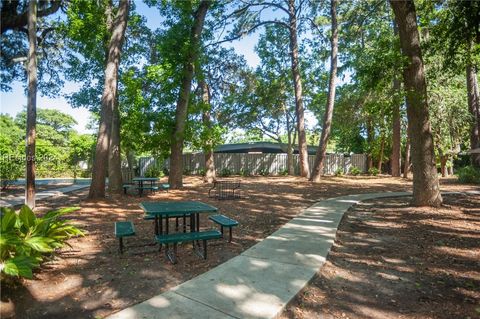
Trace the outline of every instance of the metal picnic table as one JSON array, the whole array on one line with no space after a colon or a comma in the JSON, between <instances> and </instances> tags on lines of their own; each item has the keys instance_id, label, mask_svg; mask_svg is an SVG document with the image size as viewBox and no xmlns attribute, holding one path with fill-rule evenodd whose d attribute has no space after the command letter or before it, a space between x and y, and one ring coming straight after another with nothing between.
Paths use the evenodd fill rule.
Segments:
<instances>
[{"instance_id":1,"label":"metal picnic table","mask_svg":"<svg viewBox=\"0 0 480 319\"><path fill-rule=\"evenodd\" d=\"M184 232L185 230L186 215L190 217L190 232L199 232L199 227L200 219L199 217L200 213L213 213L218 211L217 208L199 201L163 201L161 202L142 202L140 206L146 214L155 216L155 235L163 234L163 219L165 219L165 233L168 234L169 230L169 225L168 221L169 217L173 217L177 218L181 216L183 218Z\"/></svg>"},{"instance_id":2,"label":"metal picnic table","mask_svg":"<svg viewBox=\"0 0 480 319\"><path fill-rule=\"evenodd\" d=\"M150 182L151 187L153 188L154 184L159 181L159 178L151 177L136 177L132 179L133 182L137 182L138 184L139 195L142 196L143 194L144 187L143 184L145 182Z\"/></svg>"}]
</instances>

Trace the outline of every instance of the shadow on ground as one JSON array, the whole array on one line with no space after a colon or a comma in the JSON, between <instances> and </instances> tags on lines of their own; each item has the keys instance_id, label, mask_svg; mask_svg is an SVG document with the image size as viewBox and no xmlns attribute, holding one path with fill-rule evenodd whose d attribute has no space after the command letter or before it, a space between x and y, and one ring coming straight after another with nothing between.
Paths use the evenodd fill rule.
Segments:
<instances>
[{"instance_id":1,"label":"shadow on ground","mask_svg":"<svg viewBox=\"0 0 480 319\"><path fill-rule=\"evenodd\" d=\"M85 201L86 191L76 193L47 201L39 207L39 211L61 206L79 205L82 209L69 217L87 232L87 236L69 241L72 247L64 249L57 258L47 263L41 272L36 273L35 280L27 280L15 288L2 287L2 302L9 302L9 307L2 307L3 311L10 308L17 318L92 318L106 315L155 296L236 256L269 235L313 203L326 198L359 193L390 191L410 191L410 182L401 179L360 177L356 178L325 178L321 184L311 184L299 178L288 177L276 178L241 178L245 197L239 200L221 201L208 198L208 185L202 183L200 178L188 177L184 189L147 195L141 198L132 194L127 196L97 201ZM234 230L234 241L231 245L223 241L212 242L209 246L209 257L206 262L195 255L189 245L179 247L179 262L176 266L168 263L153 242L153 222L143 220L139 202L152 200L200 200L218 207L221 213L238 220L241 225ZM131 220L135 224L137 236L126 240L127 249L124 255L118 255L118 243L113 234L113 223L119 220ZM447 190L456 190L465 188L448 180ZM201 223L202 227L213 227L208 221L206 216L202 216Z\"/></svg>"},{"instance_id":2,"label":"shadow on ground","mask_svg":"<svg viewBox=\"0 0 480 319\"><path fill-rule=\"evenodd\" d=\"M325 265L318 273L310 285L300 292L284 313L282 318L335 318L339 317L362 318L480 318L480 195L445 195L445 207L437 209L408 207L408 198L381 200L361 203L345 214L338 231L335 243Z\"/></svg>"}]
</instances>

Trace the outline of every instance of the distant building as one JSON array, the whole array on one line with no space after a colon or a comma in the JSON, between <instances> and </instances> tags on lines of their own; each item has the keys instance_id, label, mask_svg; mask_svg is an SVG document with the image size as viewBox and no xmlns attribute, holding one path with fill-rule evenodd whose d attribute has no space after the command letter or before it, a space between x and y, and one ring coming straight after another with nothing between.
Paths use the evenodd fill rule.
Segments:
<instances>
[{"instance_id":1,"label":"distant building","mask_svg":"<svg viewBox=\"0 0 480 319\"><path fill-rule=\"evenodd\" d=\"M248 142L250 143L227 144L221 145L216 148L214 152L217 153L286 153L286 149L287 145L284 145L284 149L283 151L279 143L269 142ZM308 155L315 155L317 150L317 146L308 146ZM294 154L298 154L298 147L294 146Z\"/></svg>"}]
</instances>

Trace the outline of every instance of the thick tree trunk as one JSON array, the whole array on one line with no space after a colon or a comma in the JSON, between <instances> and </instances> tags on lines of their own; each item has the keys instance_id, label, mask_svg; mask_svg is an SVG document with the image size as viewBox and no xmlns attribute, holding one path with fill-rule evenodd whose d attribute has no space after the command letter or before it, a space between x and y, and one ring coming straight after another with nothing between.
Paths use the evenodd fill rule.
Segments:
<instances>
[{"instance_id":1,"label":"thick tree trunk","mask_svg":"<svg viewBox=\"0 0 480 319\"><path fill-rule=\"evenodd\" d=\"M176 107L175 126L172 136L171 146L170 165L169 183L171 188L176 189L181 188L183 184L182 176L183 172L183 158L182 160L185 126L187 116L188 102L191 88L191 84L194 72L194 65L198 55L199 46L201 34L203 27L205 18L210 2L207 0L202 0L194 16L194 23L191 30L190 39L190 49L184 65L181 85L178 99Z\"/></svg>"},{"instance_id":2,"label":"thick tree trunk","mask_svg":"<svg viewBox=\"0 0 480 319\"><path fill-rule=\"evenodd\" d=\"M399 177L401 174L401 127L400 108L400 104L398 98L394 98L393 101L392 127L392 143L391 166L391 175L394 177ZM395 78L393 82L393 86L394 96L397 97L399 93L401 88L401 84L399 79Z\"/></svg>"},{"instance_id":3,"label":"thick tree trunk","mask_svg":"<svg viewBox=\"0 0 480 319\"><path fill-rule=\"evenodd\" d=\"M331 40L331 50L330 73L327 102L323 122L323 126L318 148L317 151L311 179L314 182L319 182L323 172L324 160L326 155L327 147L330 135L332 122L333 113L335 98L336 88L335 84L337 72L338 48L338 31L336 10L337 0L331 0L331 25L332 29Z\"/></svg>"},{"instance_id":4,"label":"thick tree trunk","mask_svg":"<svg viewBox=\"0 0 480 319\"><path fill-rule=\"evenodd\" d=\"M204 149L205 157L205 176L204 181L208 183L212 183L215 181L216 177L214 160L213 143L211 139L205 141ZM199 85L201 90L202 96L203 107L204 107L202 114L202 120L204 128L205 129L210 131L212 128L210 111L211 113L210 94L209 88L204 80L200 80Z\"/></svg>"},{"instance_id":5,"label":"thick tree trunk","mask_svg":"<svg viewBox=\"0 0 480 319\"><path fill-rule=\"evenodd\" d=\"M407 138L405 148L405 152L404 167L403 178L407 179L410 168L410 139L407 133Z\"/></svg>"},{"instance_id":6,"label":"thick tree trunk","mask_svg":"<svg viewBox=\"0 0 480 319\"><path fill-rule=\"evenodd\" d=\"M105 80L104 89L101 101L101 114L97 139L95 157L92 172L92 181L89 193L89 198L98 198L105 197L105 179L107 171L107 166L109 155L109 147L111 135L112 119L116 101L117 95L118 72L120 60L121 49L123 44L128 17L129 4L129 0L120 0L119 9L113 22L112 33L108 48L108 56L105 71Z\"/></svg>"},{"instance_id":7,"label":"thick tree trunk","mask_svg":"<svg viewBox=\"0 0 480 319\"><path fill-rule=\"evenodd\" d=\"M419 34L416 19L417 19L414 2L412 1L400 1L390 0L399 30L400 41L403 55L407 58L403 73L407 104L407 111L409 135L411 139L411 148L413 168L413 204L417 206L439 206L442 202L442 198L440 193L435 158L433 140L429 119L427 95L424 67L421 51Z\"/></svg>"},{"instance_id":8,"label":"thick tree trunk","mask_svg":"<svg viewBox=\"0 0 480 319\"><path fill-rule=\"evenodd\" d=\"M308 159L308 150L306 138L304 113L303 98L301 74L299 64L298 42L297 35L297 20L296 15L295 0L288 0L289 10L289 23L290 45L291 66L294 85L295 100L297 123L298 139L299 155L300 175L303 177L309 178L310 174Z\"/></svg>"},{"instance_id":9,"label":"thick tree trunk","mask_svg":"<svg viewBox=\"0 0 480 319\"><path fill-rule=\"evenodd\" d=\"M123 194L123 184L121 166L120 131L120 115L118 103L118 95L114 105L112 117L111 132L109 148L108 173L108 178L109 182L108 187L110 193L119 195Z\"/></svg>"},{"instance_id":10,"label":"thick tree trunk","mask_svg":"<svg viewBox=\"0 0 480 319\"><path fill-rule=\"evenodd\" d=\"M470 147L473 149L480 147L480 98L478 89L477 76L475 67L470 63L468 63L466 69L467 90L468 98L468 103L469 111L471 115L472 119L470 133ZM472 164L476 166L480 166L480 154L471 154L471 160Z\"/></svg>"},{"instance_id":11,"label":"thick tree trunk","mask_svg":"<svg viewBox=\"0 0 480 319\"><path fill-rule=\"evenodd\" d=\"M25 204L31 208L35 208L35 172L36 130L36 114L37 84L37 58L36 54L37 40L36 34L37 28L37 0L30 0L28 10L28 37L29 41L28 62L27 72L28 80L27 122L26 123L26 176L25 199Z\"/></svg>"}]
</instances>

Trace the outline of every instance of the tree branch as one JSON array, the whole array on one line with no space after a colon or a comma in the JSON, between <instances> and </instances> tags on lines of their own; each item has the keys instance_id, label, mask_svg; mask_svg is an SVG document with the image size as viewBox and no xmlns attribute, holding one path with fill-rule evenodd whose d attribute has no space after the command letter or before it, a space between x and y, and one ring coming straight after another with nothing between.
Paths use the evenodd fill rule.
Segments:
<instances>
[{"instance_id":1,"label":"tree branch","mask_svg":"<svg viewBox=\"0 0 480 319\"><path fill-rule=\"evenodd\" d=\"M26 26L28 22L28 11L25 11L20 14L16 13L12 15L11 12L5 12L7 7L2 5L2 10L1 14L2 18L1 29L1 34L9 30L17 29ZM51 2L51 6L37 11L37 17L47 16L56 12L60 7L63 1L57 0Z\"/></svg>"},{"instance_id":2,"label":"tree branch","mask_svg":"<svg viewBox=\"0 0 480 319\"><path fill-rule=\"evenodd\" d=\"M239 39L246 35L250 34L252 32L258 28L264 25L271 24L277 24L287 28L289 28L289 25L284 22L276 20L271 20L267 21L264 21L257 24L252 27L247 31L242 32L236 36L219 41L210 43L205 46L205 48L214 45L218 45L222 43L234 41Z\"/></svg>"}]
</instances>

